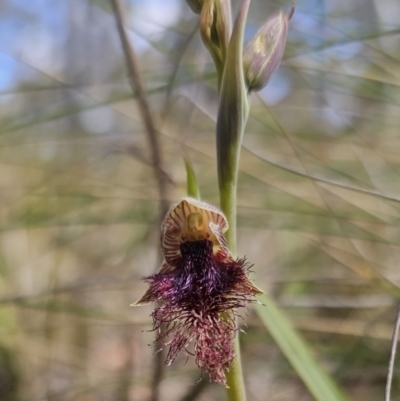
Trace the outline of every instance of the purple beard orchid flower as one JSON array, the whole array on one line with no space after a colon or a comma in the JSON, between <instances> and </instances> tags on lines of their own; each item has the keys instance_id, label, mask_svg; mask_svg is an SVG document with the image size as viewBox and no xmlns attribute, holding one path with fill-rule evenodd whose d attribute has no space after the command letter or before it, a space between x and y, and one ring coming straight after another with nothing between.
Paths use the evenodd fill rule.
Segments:
<instances>
[{"instance_id":1,"label":"purple beard orchid flower","mask_svg":"<svg viewBox=\"0 0 400 401\"><path fill-rule=\"evenodd\" d=\"M161 245L164 261L159 272L144 279L150 285L144 296L133 305L138 306L153 302L159 302L159 306L152 313L153 329L157 330L164 326L155 340L163 346L170 345L166 360L167 365L172 363L179 351L184 350L188 355L193 355L199 368L209 374L210 380L226 386L225 374L234 358L233 343L236 327L237 308L244 307L254 300L254 295L262 293L247 277L251 265L244 258L234 259L228 249L224 233L228 228L227 220L221 211L213 206L191 198L184 198L181 202L170 209L162 224Z\"/></svg>"}]
</instances>

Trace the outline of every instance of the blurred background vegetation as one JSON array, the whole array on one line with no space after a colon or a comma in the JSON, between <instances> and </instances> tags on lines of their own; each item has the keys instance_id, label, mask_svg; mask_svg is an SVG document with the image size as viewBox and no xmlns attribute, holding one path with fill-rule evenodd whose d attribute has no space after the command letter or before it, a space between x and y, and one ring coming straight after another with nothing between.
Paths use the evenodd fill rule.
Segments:
<instances>
[{"instance_id":1,"label":"blurred background vegetation","mask_svg":"<svg viewBox=\"0 0 400 401\"><path fill-rule=\"evenodd\" d=\"M147 288L140 278L157 270L160 196L151 164L147 136L138 107L130 88L112 8L107 0L2 0L0 10L0 401L74 400L85 401L142 401L151 399L154 367L150 313L153 307L129 308ZM355 401L383 399L392 329L400 292L400 179L400 3L396 0L298 0L290 26L284 62L264 91L252 96L251 111L242 153L239 188L239 253L253 263L259 286L271 292L292 323L310 343L320 363ZM185 171L181 154L187 155L197 173L203 201L218 204L215 155L216 81L214 66L199 37L196 17L183 0L129 0L124 2L128 33L136 52L160 141L166 176L170 185L169 202L178 202L185 194ZM242 340L244 369L249 401L308 400L313 399L253 311L248 310ZM204 379L197 387L198 395L188 394L200 375L193 361L182 356L166 369L159 385L161 401L225 399L224 389ZM290 7L291 1L252 0L246 32L247 41L273 12ZM396 363L393 400L400 398L400 363ZM234 11L241 2L232 0Z\"/></svg>"}]
</instances>

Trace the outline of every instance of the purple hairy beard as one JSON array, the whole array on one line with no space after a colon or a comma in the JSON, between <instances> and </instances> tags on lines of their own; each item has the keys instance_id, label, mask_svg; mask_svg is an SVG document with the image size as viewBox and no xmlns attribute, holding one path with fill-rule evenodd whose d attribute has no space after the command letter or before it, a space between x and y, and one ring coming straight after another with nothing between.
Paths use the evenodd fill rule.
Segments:
<instances>
[{"instance_id":1,"label":"purple hairy beard","mask_svg":"<svg viewBox=\"0 0 400 401\"><path fill-rule=\"evenodd\" d=\"M253 301L254 287L246 276L251 266L243 259L220 261L213 253L213 243L207 239L193 242L187 242L181 245L181 258L173 271L166 273L159 273L144 279L150 286L147 293L149 301L158 301L162 304L153 311L153 329L157 330L163 327L155 341L164 346L170 345L166 361L168 365L172 363L179 351L183 350L188 354L193 355L199 368L209 374L210 380L226 386L226 380L225 373L229 368L235 356L233 348L233 340L237 329L235 321L237 314L236 309L242 307ZM193 341L193 349L188 347Z\"/></svg>"}]
</instances>

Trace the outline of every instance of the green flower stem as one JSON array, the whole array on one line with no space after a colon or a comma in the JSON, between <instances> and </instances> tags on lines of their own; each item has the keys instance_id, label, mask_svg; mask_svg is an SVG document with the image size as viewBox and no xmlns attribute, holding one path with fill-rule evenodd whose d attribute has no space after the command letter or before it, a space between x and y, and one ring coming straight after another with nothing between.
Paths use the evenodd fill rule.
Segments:
<instances>
[{"instance_id":1,"label":"green flower stem","mask_svg":"<svg viewBox=\"0 0 400 401\"><path fill-rule=\"evenodd\" d=\"M237 188L238 166L242 134L235 148L231 149L231 159L235 160L231 164L229 174L220 174L220 206L226 217L229 225L229 229L226 234L227 242L231 253L236 257L236 246L237 216L236 208ZM241 360L239 337L239 332L236 333L234 341L234 350L236 357L232 362L230 370L226 374L228 387L227 392L229 401L246 401L246 397ZM242 126L244 131L245 124L247 119L247 115Z\"/></svg>"},{"instance_id":2,"label":"green flower stem","mask_svg":"<svg viewBox=\"0 0 400 401\"><path fill-rule=\"evenodd\" d=\"M226 217L229 225L229 229L226 234L228 246L233 256L236 256L236 205L238 170L240 151L242 139L249 113L248 98L248 90L245 84L242 59L244 31L250 0L245 0L237 16L228 48L221 85L219 107L216 131L217 135L217 152L218 174L220 197L220 206ZM246 401L246 396L242 370L239 338L237 330L234 341L234 351L236 356L229 370L226 374L228 387L227 392L229 401Z\"/></svg>"},{"instance_id":3,"label":"green flower stem","mask_svg":"<svg viewBox=\"0 0 400 401\"><path fill-rule=\"evenodd\" d=\"M236 19L227 51L220 92L220 98L217 123L217 152L218 178L221 208L227 218L229 226L226 236L229 248L233 256L236 256L236 196L240 150L245 126L249 115L248 90L245 83L242 60L244 31L250 0L244 0ZM243 380L242 365L240 357L239 332L237 330L233 344L236 357L226 375L228 388L227 392L229 401L246 401L246 393Z\"/></svg>"},{"instance_id":4,"label":"green flower stem","mask_svg":"<svg viewBox=\"0 0 400 401\"><path fill-rule=\"evenodd\" d=\"M237 167L235 173L232 178L232 182L221 183L220 192L220 196L221 208L227 218L229 225L229 229L226 234L229 248L233 255L236 256L236 209ZM242 362L240 353L239 332L237 332L235 336L233 347L236 357L233 361L230 370L226 374L227 384L229 388L227 388L228 401L246 401L246 393L243 378Z\"/></svg>"},{"instance_id":5,"label":"green flower stem","mask_svg":"<svg viewBox=\"0 0 400 401\"><path fill-rule=\"evenodd\" d=\"M243 378L240 349L239 337L237 334L234 341L234 349L236 357L232 363L230 371L226 373L227 380L227 384L230 388L227 388L227 392L229 401L246 401L246 396L244 383Z\"/></svg>"},{"instance_id":6,"label":"green flower stem","mask_svg":"<svg viewBox=\"0 0 400 401\"><path fill-rule=\"evenodd\" d=\"M237 172L237 170L232 178L231 176L231 182L222 182L220 185L220 203L221 209L226 217L229 225L229 230L225 233L229 249L234 256L236 256L237 225L236 206L237 176Z\"/></svg>"},{"instance_id":7,"label":"green flower stem","mask_svg":"<svg viewBox=\"0 0 400 401\"><path fill-rule=\"evenodd\" d=\"M227 218L229 226L226 236L229 248L232 254L236 257L236 230L237 226L236 205L237 181L238 169L238 157L237 159L232 172L229 176L230 179L222 182L220 182L220 202L221 208ZM227 392L229 401L246 401L246 396L242 369L239 336L239 332L236 333L234 341L234 351L236 356L231 365L229 372L226 372L227 382L228 387ZM240 151L240 146L238 150L238 154Z\"/></svg>"}]
</instances>

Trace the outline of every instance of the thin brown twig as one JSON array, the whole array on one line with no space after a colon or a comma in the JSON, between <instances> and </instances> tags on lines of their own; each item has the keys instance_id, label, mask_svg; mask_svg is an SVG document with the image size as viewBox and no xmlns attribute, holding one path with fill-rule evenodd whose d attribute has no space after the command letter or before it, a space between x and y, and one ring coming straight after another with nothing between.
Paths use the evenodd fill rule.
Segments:
<instances>
[{"instance_id":1,"label":"thin brown twig","mask_svg":"<svg viewBox=\"0 0 400 401\"><path fill-rule=\"evenodd\" d=\"M121 0L111 0L112 5L115 16L118 31L123 50L129 77L129 81L133 94L136 94L139 107L147 133L154 172L157 181L160 198L160 212L161 218L168 212L169 206L167 194L168 194L168 183L165 177L165 170L163 167L162 155L160 149L159 138L150 109L148 101L141 77L135 52L129 40L124 27L124 21L123 10Z\"/></svg>"},{"instance_id":2,"label":"thin brown twig","mask_svg":"<svg viewBox=\"0 0 400 401\"><path fill-rule=\"evenodd\" d=\"M391 346L391 351L388 369L388 372L385 393L385 401L390 401L391 393L391 386L393 378L394 364L397 346L398 338L399 338L400 324L400 303L398 307L397 314L393 334Z\"/></svg>"},{"instance_id":3,"label":"thin brown twig","mask_svg":"<svg viewBox=\"0 0 400 401\"><path fill-rule=\"evenodd\" d=\"M165 170L163 164L158 135L150 109L140 74L136 55L132 46L128 39L124 26L124 18L121 0L111 0L112 5L115 16L118 31L124 54L129 77L130 84L133 94L136 94L140 110L147 133L151 155L151 159L156 180L157 180L160 199L160 223L165 215L168 211L169 207L168 197L169 183L166 178ZM163 376L164 360L163 352L157 352L154 358L154 370L152 382L152 390L151 401L158 401L159 397L159 384Z\"/></svg>"}]
</instances>

